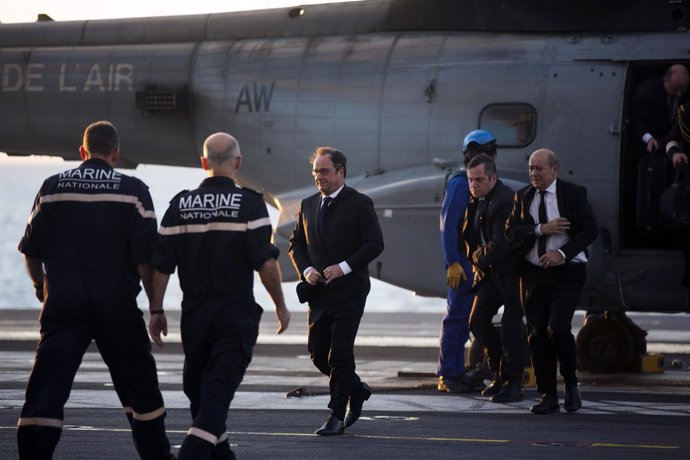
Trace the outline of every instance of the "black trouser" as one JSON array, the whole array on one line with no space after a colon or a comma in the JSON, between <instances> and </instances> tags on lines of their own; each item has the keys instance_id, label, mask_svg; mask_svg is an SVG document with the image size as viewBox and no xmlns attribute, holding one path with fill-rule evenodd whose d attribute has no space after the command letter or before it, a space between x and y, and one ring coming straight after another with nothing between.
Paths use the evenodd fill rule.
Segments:
<instances>
[{"instance_id":1,"label":"black trouser","mask_svg":"<svg viewBox=\"0 0 690 460\"><path fill-rule=\"evenodd\" d=\"M183 377L183 389L190 402L190 409L193 420L192 425L182 445L178 455L179 460L193 459L234 458L227 441L226 422L230 404L252 358L253 348L257 339L261 309L254 303L237 304L222 297L205 301L188 310L183 306L181 329L185 359Z\"/></svg>"},{"instance_id":2,"label":"black trouser","mask_svg":"<svg viewBox=\"0 0 690 460\"><path fill-rule=\"evenodd\" d=\"M109 370L116 392L127 414L131 427L136 450L142 459L168 459L170 449L164 426L165 411L161 394L159 390L155 362L151 354L151 346L142 315L135 302L136 286L117 272L101 272L51 271L47 277L47 297L40 317L41 337L26 391L26 401L22 409L17 436L20 459L50 459L60 438L64 416L63 410L70 393L73 381L84 354L93 338Z\"/></svg>"},{"instance_id":3,"label":"black trouser","mask_svg":"<svg viewBox=\"0 0 690 460\"><path fill-rule=\"evenodd\" d=\"M523 321L523 313L520 296L520 281L518 276L497 276L494 270L490 270L476 288L473 306L469 321L471 330L474 335L487 350L489 367L493 372L498 373L503 379L516 383L521 383L524 370L528 360L528 354ZM500 336L492 323L492 319L502 304L504 308L501 320L501 331Z\"/></svg>"},{"instance_id":4,"label":"black trouser","mask_svg":"<svg viewBox=\"0 0 690 460\"><path fill-rule=\"evenodd\" d=\"M328 304L326 300L322 300L317 304L309 303L309 318L308 347L313 363L324 375L329 376L330 400L328 406L332 411L333 415L343 421L349 399L353 392L359 388L361 380L355 371L354 343L363 312L367 294L355 296L340 301L336 304Z\"/></svg>"},{"instance_id":5,"label":"black trouser","mask_svg":"<svg viewBox=\"0 0 690 460\"><path fill-rule=\"evenodd\" d=\"M560 372L566 385L577 384L576 369L576 345L571 329L572 320L586 277L586 263L572 263L546 269L525 262L524 276L525 312L529 328L529 342L533 367L537 383L537 392L557 397L557 384L556 380L557 360L560 364Z\"/></svg>"},{"instance_id":6,"label":"black trouser","mask_svg":"<svg viewBox=\"0 0 690 460\"><path fill-rule=\"evenodd\" d=\"M690 232L687 228L682 231L682 241L684 261L684 272L682 280L682 285L689 289L690 289ZM683 169L683 177L687 179L690 178L690 163L686 163Z\"/></svg>"}]
</instances>

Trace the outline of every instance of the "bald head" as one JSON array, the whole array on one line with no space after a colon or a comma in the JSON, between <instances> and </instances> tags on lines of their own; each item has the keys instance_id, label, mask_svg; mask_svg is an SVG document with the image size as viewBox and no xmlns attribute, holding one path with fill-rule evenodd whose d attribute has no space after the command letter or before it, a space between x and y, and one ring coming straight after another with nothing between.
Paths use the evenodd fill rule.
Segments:
<instances>
[{"instance_id":1,"label":"bald head","mask_svg":"<svg viewBox=\"0 0 690 460\"><path fill-rule=\"evenodd\" d=\"M529 160L529 175L530 181L534 187L540 190L546 190L557 178L559 167L559 159L553 151L544 148L539 149L532 153Z\"/></svg>"},{"instance_id":2,"label":"bald head","mask_svg":"<svg viewBox=\"0 0 690 460\"><path fill-rule=\"evenodd\" d=\"M669 97L676 98L683 96L687 92L690 81L690 76L686 67L680 64L676 64L669 67L664 76L664 87Z\"/></svg>"},{"instance_id":3,"label":"bald head","mask_svg":"<svg viewBox=\"0 0 690 460\"><path fill-rule=\"evenodd\" d=\"M215 169L217 167L225 165L230 165L234 159L241 156L239 145L238 141L232 136L226 133L220 132L211 135L206 139L203 145L203 156L206 158L209 168Z\"/></svg>"},{"instance_id":4,"label":"bald head","mask_svg":"<svg viewBox=\"0 0 690 460\"><path fill-rule=\"evenodd\" d=\"M533 159L537 160L546 161L549 166L557 165L559 164L559 160L556 154L552 150L544 148L542 148L533 152L530 157L530 163Z\"/></svg>"}]
</instances>

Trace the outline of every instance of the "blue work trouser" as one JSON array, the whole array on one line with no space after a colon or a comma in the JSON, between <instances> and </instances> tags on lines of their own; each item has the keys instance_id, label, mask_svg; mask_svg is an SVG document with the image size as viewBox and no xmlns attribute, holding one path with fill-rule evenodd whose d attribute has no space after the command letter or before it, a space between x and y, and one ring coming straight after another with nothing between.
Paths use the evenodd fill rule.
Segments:
<instances>
[{"instance_id":1,"label":"blue work trouser","mask_svg":"<svg viewBox=\"0 0 690 460\"><path fill-rule=\"evenodd\" d=\"M465 346L469 337L469 319L474 296L468 293L473 281L471 266L464 269L469 278L460 285L459 289L448 289L447 302L447 309L442 321L440 333L440 350L437 368L437 375L449 378L453 378L465 373Z\"/></svg>"}]
</instances>

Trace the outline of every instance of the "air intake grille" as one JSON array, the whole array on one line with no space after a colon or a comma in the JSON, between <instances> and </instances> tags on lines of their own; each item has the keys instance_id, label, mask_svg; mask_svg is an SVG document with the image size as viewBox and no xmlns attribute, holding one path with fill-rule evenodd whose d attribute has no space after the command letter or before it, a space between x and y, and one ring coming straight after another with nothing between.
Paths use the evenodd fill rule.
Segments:
<instances>
[{"instance_id":1,"label":"air intake grille","mask_svg":"<svg viewBox=\"0 0 690 460\"><path fill-rule=\"evenodd\" d=\"M144 99L142 108L153 111L170 110L175 110L176 106L176 99L174 91L146 91L142 94Z\"/></svg>"},{"instance_id":2,"label":"air intake grille","mask_svg":"<svg viewBox=\"0 0 690 460\"><path fill-rule=\"evenodd\" d=\"M148 89L136 93L136 108L146 110L151 112L166 111L174 111L179 112L187 110L187 93L185 90L179 91L159 89Z\"/></svg>"}]
</instances>

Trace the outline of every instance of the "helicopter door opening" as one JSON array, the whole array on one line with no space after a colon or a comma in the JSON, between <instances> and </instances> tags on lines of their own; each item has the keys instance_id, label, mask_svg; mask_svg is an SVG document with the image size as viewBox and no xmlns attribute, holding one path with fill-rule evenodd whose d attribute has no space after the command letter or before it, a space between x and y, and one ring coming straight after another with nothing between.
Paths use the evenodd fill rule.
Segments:
<instances>
[{"instance_id":1,"label":"helicopter door opening","mask_svg":"<svg viewBox=\"0 0 690 460\"><path fill-rule=\"evenodd\" d=\"M620 182L620 242L622 250L680 250L682 246L682 233L663 217L660 206L662 194L668 189L674 179L675 172L665 154L665 138L668 133L657 135L658 148L655 152L649 153L636 125L635 120L636 113L634 100L636 90L648 80L661 77L674 62L636 62L629 65L626 83L624 111L625 115L624 131L621 141ZM681 103L690 102L690 91L681 99ZM685 65L690 68L690 62L679 62Z\"/></svg>"}]
</instances>

